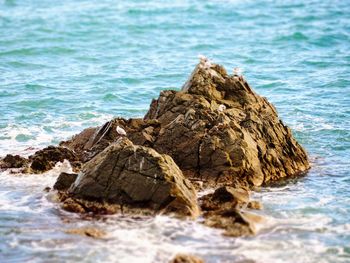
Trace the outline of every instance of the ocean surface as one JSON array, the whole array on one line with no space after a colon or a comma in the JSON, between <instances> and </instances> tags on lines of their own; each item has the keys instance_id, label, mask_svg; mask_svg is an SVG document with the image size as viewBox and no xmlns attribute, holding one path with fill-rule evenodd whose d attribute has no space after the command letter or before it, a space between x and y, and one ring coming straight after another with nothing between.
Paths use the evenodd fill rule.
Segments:
<instances>
[{"instance_id":1,"label":"ocean surface","mask_svg":"<svg viewBox=\"0 0 350 263\"><path fill-rule=\"evenodd\" d=\"M265 219L257 236L245 238L223 238L220 230L210 229L196 222L181 221L163 216L152 218L129 218L116 215L94 220L63 211L53 199L53 195L42 190L47 186L51 187L60 171L71 169L66 162L44 175L11 175L6 172L0 173L0 262L138 262L143 263L166 262L177 252L191 253L202 257L208 262L330 262L350 262L350 1L324 0L269 1L237 0L164 0L152 1L130 0L126 1L48 0L0 0L0 157L8 153L27 155L40 148L67 139L84 128L99 125L115 116L140 117L144 115L151 101L164 89L180 89L198 61L198 55L202 54L223 65L230 71L235 67L243 68L245 77L258 93L268 98L277 108L281 117L292 129L294 134L310 155L312 167L306 177L256 191L253 196L264 204L264 209L259 212ZM109 234L100 240L65 233L69 229L83 226L100 228Z\"/></svg>"}]
</instances>

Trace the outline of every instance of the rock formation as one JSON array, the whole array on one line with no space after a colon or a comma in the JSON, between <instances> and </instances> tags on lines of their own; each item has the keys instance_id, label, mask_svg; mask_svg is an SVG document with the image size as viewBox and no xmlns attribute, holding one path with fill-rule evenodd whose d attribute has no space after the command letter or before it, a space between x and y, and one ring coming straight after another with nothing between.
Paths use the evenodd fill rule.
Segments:
<instances>
[{"instance_id":1,"label":"rock formation","mask_svg":"<svg viewBox=\"0 0 350 263\"><path fill-rule=\"evenodd\" d=\"M160 152L171 155L186 175L213 184L224 184L233 185L237 182L255 186L289 176L294 176L306 171L309 167L306 153L293 137L291 131L278 117L275 108L264 98L254 92L242 76L228 75L223 67L212 63L209 68L201 62L195 69L189 79L180 92L172 91L163 91L158 99L152 102L150 109L146 115L144 120L157 119L161 124L161 129L153 148Z\"/></svg>"},{"instance_id":2,"label":"rock formation","mask_svg":"<svg viewBox=\"0 0 350 263\"><path fill-rule=\"evenodd\" d=\"M144 119L115 119L98 128L86 130L69 141L60 144L75 151L86 160L90 159L120 137L116 130L117 125L126 130L127 136L134 144L151 147L160 153L169 154L179 166L187 178L204 182L206 186L231 185L259 186L279 179L298 175L309 169L309 165L306 153L293 137L290 129L279 119L275 107L265 99L254 92L242 76L228 75L222 66L200 62L195 69L181 91L162 91L158 99L152 101L150 108Z\"/></svg>"},{"instance_id":3,"label":"rock formation","mask_svg":"<svg viewBox=\"0 0 350 263\"><path fill-rule=\"evenodd\" d=\"M177 214L194 217L198 216L199 210L196 201L196 194L194 189L188 180L184 178L181 171L170 156L158 153L154 150L148 147L135 145L126 138L120 138L116 143L112 144L85 164L79 176L68 192L75 198L103 202L105 201L112 204L119 204L125 206L150 209L156 211L160 211L169 213L173 212Z\"/></svg>"},{"instance_id":4,"label":"rock formation","mask_svg":"<svg viewBox=\"0 0 350 263\"><path fill-rule=\"evenodd\" d=\"M242 208L261 209L261 203L249 200L248 189L281 179L300 175L309 169L309 162L305 151L293 137L290 129L279 119L275 107L264 98L255 93L243 77L237 74L229 75L223 67L202 59L180 91L166 90L161 92L159 98L152 101L150 108L144 118L130 119L116 118L99 127L87 129L56 147L51 146L37 152L28 159L17 156L8 155L0 163L1 168L29 167L28 171L38 173L49 170L57 163L66 159L71 162L75 171L80 171L79 175L61 174L54 188L61 191L59 195L65 209L74 212L112 213L134 209L168 213L173 212L177 215L196 217L199 212L195 191L190 181L200 189L216 188L214 193L202 197L199 201L204 219L204 224L224 229L226 235L233 236L255 234L254 222L260 218L241 210Z\"/></svg>"}]
</instances>

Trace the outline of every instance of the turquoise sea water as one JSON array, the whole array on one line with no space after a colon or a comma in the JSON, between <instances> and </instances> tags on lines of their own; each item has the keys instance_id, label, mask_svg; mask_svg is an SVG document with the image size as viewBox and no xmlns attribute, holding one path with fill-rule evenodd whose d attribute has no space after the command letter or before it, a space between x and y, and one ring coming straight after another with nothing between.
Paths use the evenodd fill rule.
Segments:
<instances>
[{"instance_id":1,"label":"turquoise sea water","mask_svg":"<svg viewBox=\"0 0 350 263\"><path fill-rule=\"evenodd\" d=\"M259 94L267 97L277 108L281 117L292 129L296 137L309 153L313 166L307 176L286 184L262 189L253 195L264 203L264 209L260 212L267 220L256 237L232 239L221 236L220 231L209 229L195 222L185 222L165 217L135 219L113 216L99 220L81 220L78 216L62 211L49 194L42 191L45 186L52 186L59 171L70 169L65 164L44 175L10 175L5 172L0 174L0 262L167 262L176 252L188 252L201 256L208 262L294 262L350 262L350 1L323 0L285 1L216 0L102 1L0 0L0 156L10 153L30 154L33 150L68 138L85 127L98 125L114 116L139 117L146 112L151 101L162 89L179 89L197 62L198 55L202 53L230 70L237 66L243 69L247 80ZM105 240L97 240L66 234L65 230L79 226L95 226L109 233Z\"/></svg>"}]
</instances>

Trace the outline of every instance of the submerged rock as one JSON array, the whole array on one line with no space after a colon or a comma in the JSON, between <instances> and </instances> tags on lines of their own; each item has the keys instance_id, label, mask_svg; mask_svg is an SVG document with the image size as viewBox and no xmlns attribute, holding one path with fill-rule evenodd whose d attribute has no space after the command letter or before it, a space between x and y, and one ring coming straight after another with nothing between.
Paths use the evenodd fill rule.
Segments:
<instances>
[{"instance_id":1,"label":"submerged rock","mask_svg":"<svg viewBox=\"0 0 350 263\"><path fill-rule=\"evenodd\" d=\"M193 255L185 254L178 254L168 263L204 263L204 261L200 258Z\"/></svg>"},{"instance_id":2,"label":"submerged rock","mask_svg":"<svg viewBox=\"0 0 350 263\"><path fill-rule=\"evenodd\" d=\"M90 237L95 238L102 238L107 235L106 234L105 232L97 228L89 227L86 227L82 228L75 228L66 230L65 232L69 234L73 234Z\"/></svg>"},{"instance_id":3,"label":"submerged rock","mask_svg":"<svg viewBox=\"0 0 350 263\"><path fill-rule=\"evenodd\" d=\"M196 217L199 211L196 201L196 193L191 183L184 178L181 171L169 155L161 155L152 149L147 147L134 145L131 141L126 138L121 138L116 143L109 146L103 151L85 164L81 173L78 178L69 190L71 196L78 199L116 204L139 209L149 209L158 212L174 213L187 216Z\"/></svg>"}]
</instances>

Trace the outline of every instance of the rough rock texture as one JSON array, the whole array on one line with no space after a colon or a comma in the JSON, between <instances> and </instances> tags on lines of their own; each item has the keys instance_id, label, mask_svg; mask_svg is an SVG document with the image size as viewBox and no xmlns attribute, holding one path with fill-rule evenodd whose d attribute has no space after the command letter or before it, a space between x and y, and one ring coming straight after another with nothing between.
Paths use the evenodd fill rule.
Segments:
<instances>
[{"instance_id":1,"label":"rough rock texture","mask_svg":"<svg viewBox=\"0 0 350 263\"><path fill-rule=\"evenodd\" d=\"M163 91L158 99L153 101L149 111L145 117L146 120L157 119L161 124L161 129L153 148L159 152L171 155L185 174L208 182L229 184L237 181L256 186L289 176L294 176L306 171L309 167L306 153L293 137L291 131L278 117L275 108L264 98L255 93L241 76L228 75L224 68L218 65L201 62L195 69L190 78L180 92L172 91Z\"/></svg>"},{"instance_id":2,"label":"rough rock texture","mask_svg":"<svg viewBox=\"0 0 350 263\"><path fill-rule=\"evenodd\" d=\"M4 169L13 168L22 168L28 165L28 159L25 158L18 155L14 155L8 154L0 161L0 168Z\"/></svg>"},{"instance_id":3,"label":"rough rock texture","mask_svg":"<svg viewBox=\"0 0 350 263\"><path fill-rule=\"evenodd\" d=\"M167 213L174 212L179 215L185 215L194 217L198 215L199 211L196 201L196 194L191 183L184 178L181 171L169 155L161 155L151 148L135 145L126 138L121 138L116 143L109 146L103 151L85 164L81 173L69 191L74 198L96 201L148 209L167 212Z\"/></svg>"},{"instance_id":4,"label":"rough rock texture","mask_svg":"<svg viewBox=\"0 0 350 263\"><path fill-rule=\"evenodd\" d=\"M199 202L202 209L204 220L204 224L211 227L220 228L225 230L224 234L228 236L248 236L256 233L256 224L263 219L259 216L242 210L240 209L247 207L253 201L249 201L249 193L247 189L228 187L221 187L216 189L214 193L206 195L200 198Z\"/></svg>"},{"instance_id":5,"label":"rough rock texture","mask_svg":"<svg viewBox=\"0 0 350 263\"><path fill-rule=\"evenodd\" d=\"M169 262L172 263L204 263L204 261L200 258L192 255L186 254L178 254Z\"/></svg>"},{"instance_id":6,"label":"rough rock texture","mask_svg":"<svg viewBox=\"0 0 350 263\"><path fill-rule=\"evenodd\" d=\"M142 119L131 119L127 120L122 118L116 118L106 123L98 128L91 128L87 129L75 136L70 140L62 142L60 145L68 148L75 152L80 158L84 162L91 160L96 155L101 152L112 143L124 136L117 133L117 128L119 126L125 130L129 139L135 144L149 147L152 146L158 132L160 128L160 124L155 120L146 121Z\"/></svg>"},{"instance_id":7,"label":"rough rock texture","mask_svg":"<svg viewBox=\"0 0 350 263\"><path fill-rule=\"evenodd\" d=\"M98 128L87 130L68 141L61 144L73 150L86 161L105 149L109 145L122 136L116 130L117 125L125 130L129 139L135 144L151 147L160 153L164 153L170 155L181 169L186 177L203 182L205 186L230 185L260 186L282 178L296 176L306 171L309 167L306 153L293 137L291 131L279 118L273 105L253 91L242 76L230 75L219 65L201 61L197 66L181 91L162 91L158 99L152 101L150 108L144 119L115 119Z\"/></svg>"},{"instance_id":8,"label":"rough rock texture","mask_svg":"<svg viewBox=\"0 0 350 263\"><path fill-rule=\"evenodd\" d=\"M63 147L49 146L45 148L36 152L31 156L29 157L30 163L31 161L30 167L33 173L41 173L49 170L53 168L57 162L62 162L66 159L72 164L73 168L79 169L80 164L79 159L74 152L67 148Z\"/></svg>"},{"instance_id":9,"label":"rough rock texture","mask_svg":"<svg viewBox=\"0 0 350 263\"><path fill-rule=\"evenodd\" d=\"M79 174L66 173L64 172L60 174L57 179L56 182L53 187L55 190L64 191L69 189L70 187L75 181L78 175Z\"/></svg>"}]
</instances>

